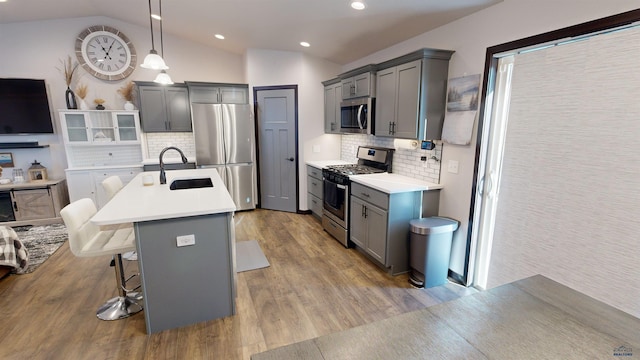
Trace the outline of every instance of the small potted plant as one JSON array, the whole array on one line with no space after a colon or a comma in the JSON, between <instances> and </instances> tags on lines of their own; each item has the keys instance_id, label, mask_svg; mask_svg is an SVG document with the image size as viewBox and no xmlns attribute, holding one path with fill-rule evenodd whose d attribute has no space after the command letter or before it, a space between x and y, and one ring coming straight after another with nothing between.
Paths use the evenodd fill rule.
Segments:
<instances>
[{"instance_id":1,"label":"small potted plant","mask_svg":"<svg viewBox=\"0 0 640 360\"><path fill-rule=\"evenodd\" d=\"M127 83L122 87L117 90L119 94L123 97L125 101L124 108L126 110L134 110L135 108L134 103L133 105L134 95L134 82L130 81Z\"/></svg>"},{"instance_id":2,"label":"small potted plant","mask_svg":"<svg viewBox=\"0 0 640 360\"><path fill-rule=\"evenodd\" d=\"M96 109L98 110L103 110L106 108L103 105L103 104L105 101L105 100L100 98L96 98L95 100L94 98L94 103L98 104L96 105Z\"/></svg>"}]
</instances>

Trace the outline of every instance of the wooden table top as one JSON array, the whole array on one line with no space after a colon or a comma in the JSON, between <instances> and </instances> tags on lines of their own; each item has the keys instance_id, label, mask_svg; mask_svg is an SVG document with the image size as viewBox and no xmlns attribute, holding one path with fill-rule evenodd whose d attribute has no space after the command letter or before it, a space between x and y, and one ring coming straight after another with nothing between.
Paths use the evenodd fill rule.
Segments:
<instances>
[{"instance_id":1,"label":"wooden table top","mask_svg":"<svg viewBox=\"0 0 640 360\"><path fill-rule=\"evenodd\" d=\"M252 355L251 360L323 359L429 359L433 358L498 359L584 359L633 358L640 355L640 319L634 317L540 275L528 278L452 301L347 330L312 339Z\"/></svg>"}]
</instances>

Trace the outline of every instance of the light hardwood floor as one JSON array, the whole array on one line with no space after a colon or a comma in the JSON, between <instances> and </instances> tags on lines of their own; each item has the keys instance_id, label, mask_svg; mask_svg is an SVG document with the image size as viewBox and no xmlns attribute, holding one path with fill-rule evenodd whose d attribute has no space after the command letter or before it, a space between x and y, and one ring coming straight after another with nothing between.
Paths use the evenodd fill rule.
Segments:
<instances>
[{"instance_id":1,"label":"light hardwood floor","mask_svg":"<svg viewBox=\"0 0 640 360\"><path fill-rule=\"evenodd\" d=\"M94 312L105 300L116 295L114 272L108 265L109 257L81 258L74 257L66 244L34 272L27 275L12 275L0 281L0 359L249 359L251 354L369 323L457 298L476 291L451 284L429 289L414 289L408 284L407 275L389 276L354 249L346 249L322 230L320 223L312 216L265 210L236 213L236 241L257 239L271 266L238 274L237 315L150 335L146 334L143 312L119 321L99 321ZM127 262L127 272L135 271L137 262Z\"/></svg>"}]
</instances>

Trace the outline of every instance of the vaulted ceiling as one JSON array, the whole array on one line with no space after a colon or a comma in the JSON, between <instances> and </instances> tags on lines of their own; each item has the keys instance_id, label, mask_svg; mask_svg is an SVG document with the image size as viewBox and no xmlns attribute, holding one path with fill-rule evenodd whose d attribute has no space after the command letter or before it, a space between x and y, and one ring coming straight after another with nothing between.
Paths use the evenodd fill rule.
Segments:
<instances>
[{"instance_id":1,"label":"vaulted ceiling","mask_svg":"<svg viewBox=\"0 0 640 360\"><path fill-rule=\"evenodd\" d=\"M364 0L367 6L365 10L359 11L351 8L349 0L163 0L162 7L164 32L231 52L241 54L248 48L255 48L302 52L340 64L345 64L498 3L503 0ZM6 23L90 16L105 16L145 27L149 26L149 2L144 0L8 0L0 3L0 23ZM153 13L158 11L158 0L152 0ZM301 41L307 41L311 46L307 48L300 46ZM225 36L224 40L215 39L214 34L221 34Z\"/></svg>"}]
</instances>

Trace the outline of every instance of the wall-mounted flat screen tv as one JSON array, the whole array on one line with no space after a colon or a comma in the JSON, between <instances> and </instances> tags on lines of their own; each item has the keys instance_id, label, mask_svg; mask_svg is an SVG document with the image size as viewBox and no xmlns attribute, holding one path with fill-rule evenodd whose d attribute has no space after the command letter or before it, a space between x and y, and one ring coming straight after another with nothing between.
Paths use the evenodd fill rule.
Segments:
<instances>
[{"instance_id":1,"label":"wall-mounted flat screen tv","mask_svg":"<svg viewBox=\"0 0 640 360\"><path fill-rule=\"evenodd\" d=\"M45 82L44 80L32 79L0 78L0 135L29 134L50 134L54 132Z\"/></svg>"}]
</instances>

